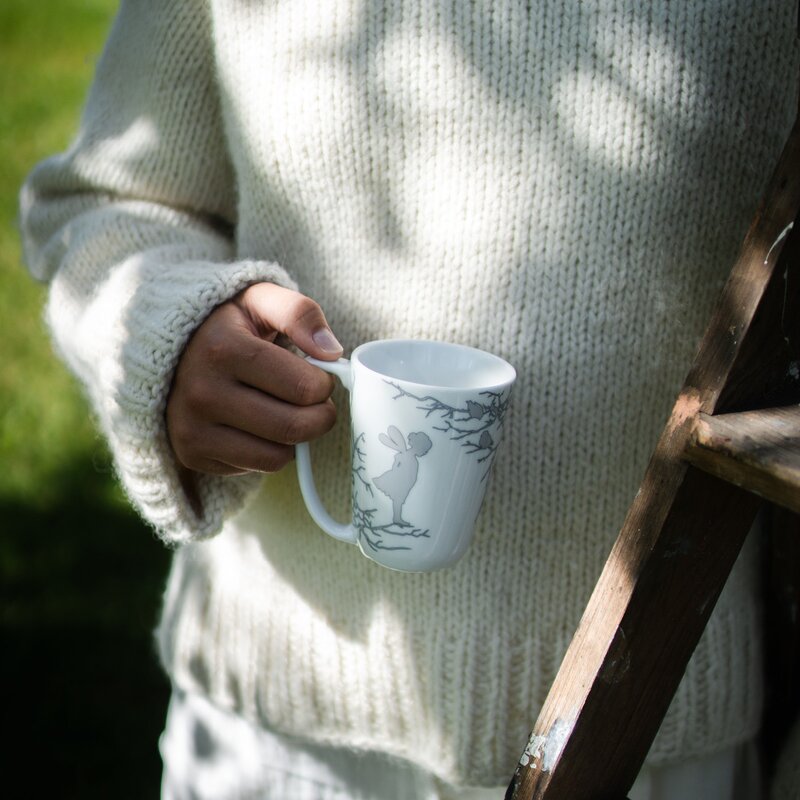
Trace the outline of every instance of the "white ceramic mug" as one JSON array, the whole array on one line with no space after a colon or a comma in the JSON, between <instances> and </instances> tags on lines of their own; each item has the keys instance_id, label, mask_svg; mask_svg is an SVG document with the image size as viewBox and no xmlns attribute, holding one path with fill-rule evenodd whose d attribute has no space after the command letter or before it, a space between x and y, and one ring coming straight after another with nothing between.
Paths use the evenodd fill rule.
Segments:
<instances>
[{"instance_id":1,"label":"white ceramic mug","mask_svg":"<svg viewBox=\"0 0 800 800\"><path fill-rule=\"evenodd\" d=\"M311 363L337 376L350 393L352 432L352 521L338 524L324 509L313 483L308 444L297 445L297 467L301 491L311 516L322 529L337 539L358 545L365 556L391 569L419 572L440 569L454 564L467 550L483 500L516 373L513 367L501 358L473 348L453 344L416 340L382 340L366 343L354 349L351 358L330 362L308 359Z\"/></svg>"}]
</instances>

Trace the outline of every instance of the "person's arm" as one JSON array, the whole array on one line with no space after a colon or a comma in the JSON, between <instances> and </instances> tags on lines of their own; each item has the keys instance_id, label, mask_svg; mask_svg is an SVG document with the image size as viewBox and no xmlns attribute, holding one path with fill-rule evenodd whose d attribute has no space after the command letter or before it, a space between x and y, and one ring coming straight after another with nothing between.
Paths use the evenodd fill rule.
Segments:
<instances>
[{"instance_id":1,"label":"person's arm","mask_svg":"<svg viewBox=\"0 0 800 800\"><path fill-rule=\"evenodd\" d=\"M43 162L32 172L21 194L21 223L26 261L34 276L51 284L46 315L59 351L85 386L99 423L109 441L118 473L133 503L167 541L177 543L214 534L256 483L252 474L235 477L198 473L191 482L196 503L182 489L186 472L171 447L164 416L175 367L189 339L212 311L260 281L295 289L292 279L276 264L255 260L233 261L232 233L236 224L235 183L224 136L209 44L211 33L203 4L178 0L123 2L98 69L76 140L67 152Z\"/></svg>"}]
</instances>

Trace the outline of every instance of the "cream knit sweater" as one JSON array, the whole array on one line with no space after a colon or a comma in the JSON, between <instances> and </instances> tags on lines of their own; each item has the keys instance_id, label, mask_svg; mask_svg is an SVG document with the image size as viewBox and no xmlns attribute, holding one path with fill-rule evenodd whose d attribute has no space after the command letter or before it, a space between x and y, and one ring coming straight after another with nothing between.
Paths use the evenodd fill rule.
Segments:
<instances>
[{"instance_id":1,"label":"cream knit sweater","mask_svg":"<svg viewBox=\"0 0 800 800\"><path fill-rule=\"evenodd\" d=\"M687 1L349 0L123 0L76 139L69 151L38 166L23 191L23 235L31 273L52 283L47 316L61 353L84 382L130 498L176 552L159 635L164 663L175 683L277 729L318 741L388 750L460 784L506 784L630 502L793 115L797 54L792 41L796 0ZM202 480L204 515L196 519L180 490L162 418L171 375L187 338L214 306L256 280L296 286L320 302L345 349L375 337L425 337L465 343L498 353L514 364L520 377L472 550L454 569L429 575L399 574L378 567L316 529L300 501L293 469L273 476ZM761 705L756 559L746 553L733 573L650 755L660 764L736 743L755 733ZM314 446L315 467L323 500L343 519L348 513L348 430L342 414L336 430Z\"/></svg>"}]
</instances>

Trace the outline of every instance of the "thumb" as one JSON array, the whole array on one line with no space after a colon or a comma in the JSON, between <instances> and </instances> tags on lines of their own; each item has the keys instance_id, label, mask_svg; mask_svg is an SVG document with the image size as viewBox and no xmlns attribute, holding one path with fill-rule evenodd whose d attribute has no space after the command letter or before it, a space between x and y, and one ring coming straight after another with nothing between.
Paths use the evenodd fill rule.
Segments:
<instances>
[{"instance_id":1,"label":"thumb","mask_svg":"<svg viewBox=\"0 0 800 800\"><path fill-rule=\"evenodd\" d=\"M260 329L266 328L284 335L296 346L306 354L321 360L334 360L342 355L343 349L330 328L320 306L312 299L298 292L271 283L260 283L249 287L241 294L241 304L243 308Z\"/></svg>"}]
</instances>

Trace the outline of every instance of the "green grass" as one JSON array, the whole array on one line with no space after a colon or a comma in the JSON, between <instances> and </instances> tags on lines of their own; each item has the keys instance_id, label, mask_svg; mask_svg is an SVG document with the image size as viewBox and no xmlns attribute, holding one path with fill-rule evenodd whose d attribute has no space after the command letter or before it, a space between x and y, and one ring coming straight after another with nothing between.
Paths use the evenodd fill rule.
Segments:
<instances>
[{"instance_id":1,"label":"green grass","mask_svg":"<svg viewBox=\"0 0 800 800\"><path fill-rule=\"evenodd\" d=\"M127 505L112 476L109 456L93 425L79 388L55 356L41 317L46 288L32 282L22 265L16 221L18 190L26 174L39 160L66 147L77 127L82 103L116 6L111 0L4 0L0 5L0 496L0 680L5 691L3 718L15 737L4 748L3 797L157 798L160 769L156 746L169 688L157 665L151 639L169 555ZM21 784L12 778L27 761L38 765Z\"/></svg>"},{"instance_id":2,"label":"green grass","mask_svg":"<svg viewBox=\"0 0 800 800\"><path fill-rule=\"evenodd\" d=\"M83 98L115 4L106 0L47 1L5 0L0 7L0 319L3 355L0 375L0 497L15 497L46 505L57 493L50 480L64 464L98 447L77 386L55 360L41 318L44 291L22 270L16 222L18 189L28 171L40 159L66 147L77 125Z\"/></svg>"}]
</instances>

